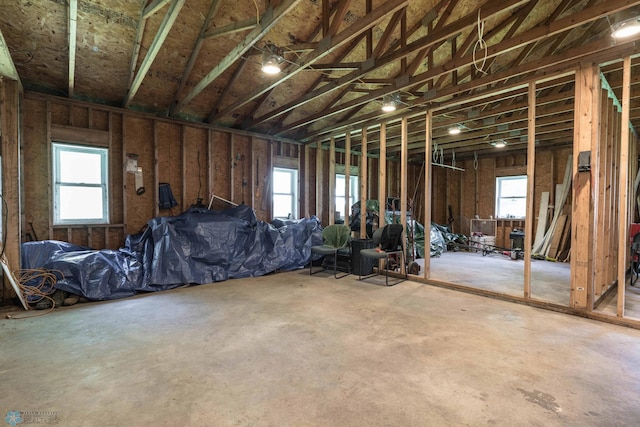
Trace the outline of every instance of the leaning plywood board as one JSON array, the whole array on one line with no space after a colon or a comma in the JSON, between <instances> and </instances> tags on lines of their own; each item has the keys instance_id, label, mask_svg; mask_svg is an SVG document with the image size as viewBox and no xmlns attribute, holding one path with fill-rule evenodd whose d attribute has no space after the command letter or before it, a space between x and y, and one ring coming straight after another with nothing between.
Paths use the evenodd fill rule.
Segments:
<instances>
[{"instance_id":1,"label":"leaning plywood board","mask_svg":"<svg viewBox=\"0 0 640 427\"><path fill-rule=\"evenodd\" d=\"M547 217L549 198L549 192L542 192L541 197L538 219L536 230L535 238L533 247L536 248L541 245L542 241L543 241L547 223Z\"/></svg>"},{"instance_id":2,"label":"leaning plywood board","mask_svg":"<svg viewBox=\"0 0 640 427\"><path fill-rule=\"evenodd\" d=\"M551 242L546 254L547 257L555 259L557 257L562 240L561 240L565 231L565 227L567 216L565 215L561 215L558 220Z\"/></svg>"},{"instance_id":3,"label":"leaning plywood board","mask_svg":"<svg viewBox=\"0 0 640 427\"><path fill-rule=\"evenodd\" d=\"M9 281L25 310L29 310L29 307L23 297L22 292L19 287L16 279L12 271L10 270L6 256L5 257L4 253L0 259L5 276Z\"/></svg>"},{"instance_id":4,"label":"leaning plywood board","mask_svg":"<svg viewBox=\"0 0 640 427\"><path fill-rule=\"evenodd\" d=\"M566 201L571 188L572 168L572 155L568 155L567 162L565 169L565 173L562 185L563 185L562 191L559 198L556 201L556 206L563 207ZM554 216L541 245L533 248L533 254L545 254L547 251L549 246L559 218L563 210L561 209L555 209Z\"/></svg>"}]
</instances>

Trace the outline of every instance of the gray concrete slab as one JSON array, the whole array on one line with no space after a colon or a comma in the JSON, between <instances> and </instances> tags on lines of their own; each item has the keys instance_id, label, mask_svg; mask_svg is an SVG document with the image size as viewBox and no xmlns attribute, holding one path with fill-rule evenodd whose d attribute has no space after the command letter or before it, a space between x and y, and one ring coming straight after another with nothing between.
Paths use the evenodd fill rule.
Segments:
<instances>
[{"instance_id":1,"label":"gray concrete slab","mask_svg":"<svg viewBox=\"0 0 640 427\"><path fill-rule=\"evenodd\" d=\"M351 276L338 280L320 274L309 277L307 270L180 289L111 302L81 304L28 320L0 320L0 409L3 419L8 411L55 412L60 426L426 426L530 425L535 426L636 426L640 417L640 331L586 319L408 281L389 288Z\"/></svg>"}]
</instances>

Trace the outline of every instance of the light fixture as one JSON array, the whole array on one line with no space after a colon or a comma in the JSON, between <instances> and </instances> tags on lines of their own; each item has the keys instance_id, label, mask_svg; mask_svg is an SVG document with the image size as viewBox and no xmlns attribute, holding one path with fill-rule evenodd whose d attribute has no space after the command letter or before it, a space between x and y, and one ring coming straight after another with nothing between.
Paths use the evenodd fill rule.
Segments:
<instances>
[{"instance_id":1,"label":"light fixture","mask_svg":"<svg viewBox=\"0 0 640 427\"><path fill-rule=\"evenodd\" d=\"M453 126L448 129L448 133L451 135L458 135L461 133L462 129L458 126Z\"/></svg>"},{"instance_id":2,"label":"light fixture","mask_svg":"<svg viewBox=\"0 0 640 427\"><path fill-rule=\"evenodd\" d=\"M507 144L507 142L503 140L499 140L489 143L493 146L497 148L502 148L506 146Z\"/></svg>"},{"instance_id":3,"label":"light fixture","mask_svg":"<svg viewBox=\"0 0 640 427\"><path fill-rule=\"evenodd\" d=\"M396 110L397 106L397 105L400 101L400 97L398 93L396 93L392 94L384 95L383 98L382 111L385 112L392 112Z\"/></svg>"},{"instance_id":4,"label":"light fixture","mask_svg":"<svg viewBox=\"0 0 640 427\"><path fill-rule=\"evenodd\" d=\"M267 42L263 51L262 58L262 71L267 74L273 75L281 72L280 64L285 61L284 60L282 49L275 45L270 42Z\"/></svg>"},{"instance_id":5,"label":"light fixture","mask_svg":"<svg viewBox=\"0 0 640 427\"><path fill-rule=\"evenodd\" d=\"M636 35L640 33L640 22L638 17L636 16L614 23L611 27L611 36L616 39L621 39L630 37Z\"/></svg>"}]
</instances>

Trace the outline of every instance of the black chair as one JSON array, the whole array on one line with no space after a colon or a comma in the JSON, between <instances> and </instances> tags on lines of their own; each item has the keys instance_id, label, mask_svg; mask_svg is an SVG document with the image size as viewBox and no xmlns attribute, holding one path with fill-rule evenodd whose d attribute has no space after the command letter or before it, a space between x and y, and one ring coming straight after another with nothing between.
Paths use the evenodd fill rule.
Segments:
<instances>
[{"instance_id":1,"label":"black chair","mask_svg":"<svg viewBox=\"0 0 640 427\"><path fill-rule=\"evenodd\" d=\"M364 249L360 251L360 263L361 265L360 272L364 271L364 259L369 258L378 260L385 259L385 282L387 286L390 286L388 278L388 273L392 266L392 261L396 261L399 257L401 264L397 264L401 269L405 262L405 256L402 243L403 235L403 226L400 224L388 224L383 227L376 230L373 234L373 240L377 248L369 249ZM370 274L365 276L359 275L359 281L380 274L380 268L378 268L376 273ZM405 269L405 277L391 284L394 285L408 279L407 273Z\"/></svg>"},{"instance_id":2,"label":"black chair","mask_svg":"<svg viewBox=\"0 0 640 427\"><path fill-rule=\"evenodd\" d=\"M635 286L635 282L636 282L638 278L638 274L640 259L640 233L636 233L633 237L631 248L630 266L631 274L631 286Z\"/></svg>"},{"instance_id":3,"label":"black chair","mask_svg":"<svg viewBox=\"0 0 640 427\"><path fill-rule=\"evenodd\" d=\"M348 275L351 271L347 271L345 275L337 276L338 256L350 257L350 251L348 246L350 238L350 231L349 227L345 225L334 224L325 227L322 234L323 240L323 246L311 246L311 254L315 253L327 256L333 256L333 269L335 278L340 278ZM313 272L313 261L310 259L309 272L310 275L318 273L325 270L324 265L321 270Z\"/></svg>"}]
</instances>

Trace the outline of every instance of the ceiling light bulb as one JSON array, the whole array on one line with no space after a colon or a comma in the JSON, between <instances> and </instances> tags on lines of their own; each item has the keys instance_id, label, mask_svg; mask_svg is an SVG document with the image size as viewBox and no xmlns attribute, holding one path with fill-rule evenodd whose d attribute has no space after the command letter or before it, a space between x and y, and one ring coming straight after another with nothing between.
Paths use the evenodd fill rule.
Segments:
<instances>
[{"instance_id":1,"label":"ceiling light bulb","mask_svg":"<svg viewBox=\"0 0 640 427\"><path fill-rule=\"evenodd\" d=\"M382 111L385 112L392 112L396 110L397 106L397 105L400 101L398 92L394 94L384 95L383 98Z\"/></svg>"},{"instance_id":2,"label":"ceiling light bulb","mask_svg":"<svg viewBox=\"0 0 640 427\"><path fill-rule=\"evenodd\" d=\"M620 22L616 23L612 25L612 37L618 39L627 38L636 35L640 33L640 22L637 16Z\"/></svg>"},{"instance_id":3,"label":"ceiling light bulb","mask_svg":"<svg viewBox=\"0 0 640 427\"><path fill-rule=\"evenodd\" d=\"M461 133L461 129L459 127L455 126L454 127L450 127L448 130L448 133L451 135L457 135Z\"/></svg>"},{"instance_id":4,"label":"ceiling light bulb","mask_svg":"<svg viewBox=\"0 0 640 427\"><path fill-rule=\"evenodd\" d=\"M274 57L268 57L263 61L262 70L264 73L272 75L275 74L280 73L281 71L280 67L277 61Z\"/></svg>"},{"instance_id":5,"label":"ceiling light bulb","mask_svg":"<svg viewBox=\"0 0 640 427\"><path fill-rule=\"evenodd\" d=\"M506 146L506 142L502 140L498 140L500 141L496 141L493 145L497 148L501 148Z\"/></svg>"},{"instance_id":6,"label":"ceiling light bulb","mask_svg":"<svg viewBox=\"0 0 640 427\"><path fill-rule=\"evenodd\" d=\"M388 101L384 103L383 102L382 111L387 112L392 112L396 110L396 106L394 102L392 101Z\"/></svg>"}]
</instances>

